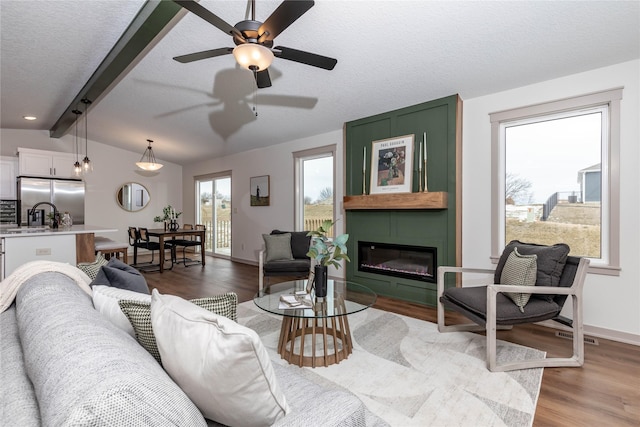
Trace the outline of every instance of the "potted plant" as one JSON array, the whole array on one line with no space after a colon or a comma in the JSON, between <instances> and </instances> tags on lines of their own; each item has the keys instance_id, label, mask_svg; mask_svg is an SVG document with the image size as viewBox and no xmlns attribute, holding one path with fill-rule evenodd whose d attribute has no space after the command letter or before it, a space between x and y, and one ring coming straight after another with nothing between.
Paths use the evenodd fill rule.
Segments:
<instances>
[{"instance_id":1,"label":"potted plant","mask_svg":"<svg viewBox=\"0 0 640 427\"><path fill-rule=\"evenodd\" d=\"M183 212L176 212L174 208L170 205L163 208L163 216L155 216L153 220L155 222L163 222L165 230L166 232L168 223L176 226L175 229L177 229L177 219Z\"/></svg>"},{"instance_id":2,"label":"potted plant","mask_svg":"<svg viewBox=\"0 0 640 427\"><path fill-rule=\"evenodd\" d=\"M332 265L338 269L341 266L340 261L345 259L348 263L351 259L348 257L346 243L349 237L349 234L343 234L332 239L326 235L335 223L330 220L325 220L316 230L310 231L307 235L312 237L310 248L307 254L310 258L315 260L317 263L314 268L315 293L317 297L325 297L327 290L327 266Z\"/></svg>"}]
</instances>

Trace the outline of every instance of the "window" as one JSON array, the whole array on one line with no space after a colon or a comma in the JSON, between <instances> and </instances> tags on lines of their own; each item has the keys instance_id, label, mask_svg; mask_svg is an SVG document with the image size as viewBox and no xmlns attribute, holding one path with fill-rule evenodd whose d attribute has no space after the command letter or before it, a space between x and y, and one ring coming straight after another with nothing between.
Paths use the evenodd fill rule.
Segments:
<instances>
[{"instance_id":1,"label":"window","mask_svg":"<svg viewBox=\"0 0 640 427\"><path fill-rule=\"evenodd\" d=\"M324 220L334 220L335 195L334 197L335 145L293 153L295 165L294 169L295 179L295 225L297 231L317 229Z\"/></svg>"},{"instance_id":2,"label":"window","mask_svg":"<svg viewBox=\"0 0 640 427\"><path fill-rule=\"evenodd\" d=\"M491 114L492 136L492 258L497 259L507 242L515 239L540 244L567 243L571 248L571 255L588 257L592 261L590 271L603 274L618 274L619 264L619 104L623 90L617 89L578 97Z\"/></svg>"}]
</instances>

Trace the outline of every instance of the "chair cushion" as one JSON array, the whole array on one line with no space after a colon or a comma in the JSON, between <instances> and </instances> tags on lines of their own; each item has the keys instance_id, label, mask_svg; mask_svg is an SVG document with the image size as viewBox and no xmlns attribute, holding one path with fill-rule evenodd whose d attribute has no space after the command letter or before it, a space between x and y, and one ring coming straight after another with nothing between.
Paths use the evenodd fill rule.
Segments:
<instances>
[{"instance_id":1,"label":"chair cushion","mask_svg":"<svg viewBox=\"0 0 640 427\"><path fill-rule=\"evenodd\" d=\"M525 255L537 254L537 270L536 285L541 286L558 286L566 261L570 249L568 245L561 243L550 246L528 243L524 243L517 240L512 240L505 248L500 258L495 271L494 283L500 283L502 271L509 255L516 246L520 254ZM553 299L554 295L539 295L538 297L549 301Z\"/></svg>"},{"instance_id":2,"label":"chair cushion","mask_svg":"<svg viewBox=\"0 0 640 427\"><path fill-rule=\"evenodd\" d=\"M124 314L128 319L134 331L135 337L142 346L161 364L162 364L151 322L151 304L150 299L148 301L130 300L122 300L118 301L118 305ZM190 302L209 311L228 318L233 321L237 321L237 307L238 299L237 294L231 292L220 295L189 300Z\"/></svg>"},{"instance_id":3,"label":"chair cushion","mask_svg":"<svg viewBox=\"0 0 640 427\"><path fill-rule=\"evenodd\" d=\"M541 299L532 299L528 302L526 312L521 312L519 308L506 296L501 293L496 297L496 324L501 325L510 325L534 322L546 320L557 316L560 312L561 308L554 302ZM479 286L477 287L454 287L446 289L443 294L441 301L446 307L461 313L473 320L477 323L482 325L486 323L486 305L487 301L486 290L487 286Z\"/></svg>"},{"instance_id":4,"label":"chair cushion","mask_svg":"<svg viewBox=\"0 0 640 427\"><path fill-rule=\"evenodd\" d=\"M514 248L507 260L502 271L500 283L510 285L535 286L537 271L537 255L523 255L519 254L518 249ZM521 312L524 312L524 308L532 295L528 293L509 292L505 294L519 307Z\"/></svg>"},{"instance_id":5,"label":"chair cushion","mask_svg":"<svg viewBox=\"0 0 640 427\"><path fill-rule=\"evenodd\" d=\"M262 235L264 240L266 249L265 262L268 262L278 260L293 260L293 257L291 249L291 233L284 233L282 234L277 234L273 235L267 234Z\"/></svg>"},{"instance_id":6,"label":"chair cushion","mask_svg":"<svg viewBox=\"0 0 640 427\"><path fill-rule=\"evenodd\" d=\"M305 259L281 260L265 263L263 267L263 273L266 275L284 275L301 273L303 275L309 274L310 268L310 258Z\"/></svg>"},{"instance_id":7,"label":"chair cushion","mask_svg":"<svg viewBox=\"0 0 640 427\"><path fill-rule=\"evenodd\" d=\"M290 232L277 230L273 230L271 234L278 234L291 233L291 247L293 258L297 259L301 259L308 258L307 254L309 250L311 240L311 236L308 236L308 231Z\"/></svg>"},{"instance_id":8,"label":"chair cushion","mask_svg":"<svg viewBox=\"0 0 640 427\"><path fill-rule=\"evenodd\" d=\"M155 289L152 294L151 311L151 321L165 369L207 418L229 426L261 426L272 425L285 416L289 409L285 396L278 384L269 355L256 332L226 318L203 309L179 297L159 294Z\"/></svg>"},{"instance_id":9,"label":"chair cushion","mask_svg":"<svg viewBox=\"0 0 640 427\"><path fill-rule=\"evenodd\" d=\"M150 293L144 276L136 269L115 258L111 258L106 266L102 266L96 277L90 284L92 286L100 285L117 287L121 289L125 289L146 294Z\"/></svg>"}]
</instances>

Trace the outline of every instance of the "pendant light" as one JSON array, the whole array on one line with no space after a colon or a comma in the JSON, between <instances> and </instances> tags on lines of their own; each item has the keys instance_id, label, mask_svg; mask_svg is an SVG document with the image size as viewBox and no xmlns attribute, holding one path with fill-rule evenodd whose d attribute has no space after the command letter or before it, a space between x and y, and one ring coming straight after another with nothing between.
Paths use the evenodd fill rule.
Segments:
<instances>
[{"instance_id":1,"label":"pendant light","mask_svg":"<svg viewBox=\"0 0 640 427\"><path fill-rule=\"evenodd\" d=\"M73 166L73 172L75 177L80 177L82 172L82 168L79 161L78 154L79 150L78 139L78 122L79 116L83 113L79 110L75 109L71 111L76 115L75 126L75 148L76 161Z\"/></svg>"},{"instance_id":2,"label":"pendant light","mask_svg":"<svg viewBox=\"0 0 640 427\"><path fill-rule=\"evenodd\" d=\"M80 101L85 104L85 109L84 113L85 121L85 156L82 162L83 173L89 173L93 171L93 165L88 156L88 108L91 103L90 99L84 98Z\"/></svg>"},{"instance_id":3,"label":"pendant light","mask_svg":"<svg viewBox=\"0 0 640 427\"><path fill-rule=\"evenodd\" d=\"M136 162L136 165L140 168L146 171L154 171L158 170L164 166L157 162L151 146L154 140L147 139L148 145L139 162ZM146 155L146 160L144 159Z\"/></svg>"}]
</instances>

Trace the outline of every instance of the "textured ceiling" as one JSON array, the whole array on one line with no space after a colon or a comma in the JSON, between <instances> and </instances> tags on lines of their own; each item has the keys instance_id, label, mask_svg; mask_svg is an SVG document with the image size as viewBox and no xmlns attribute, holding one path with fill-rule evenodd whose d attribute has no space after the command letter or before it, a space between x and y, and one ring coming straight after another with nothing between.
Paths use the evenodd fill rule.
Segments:
<instances>
[{"instance_id":1,"label":"textured ceiling","mask_svg":"<svg viewBox=\"0 0 640 427\"><path fill-rule=\"evenodd\" d=\"M233 45L230 37L191 13L182 13L171 28L89 111L89 139L141 153L148 138L153 139L157 158L183 164L341 129L344 122L456 93L466 99L638 58L640 54L640 1L524 1L512 2L484 1L320 1L275 39L277 44L336 58L339 62L332 72L277 58L270 68L273 87L258 90L255 97L251 73L237 68L231 55L184 64L172 60L174 56ZM144 2L140 0L72 1L0 1L1 69L1 128L50 129L113 46ZM199 3L232 25L249 17L248 1L225 1L203 0ZM281 1L256 0L256 19L263 22ZM27 114L37 115L39 120L28 123L21 118ZM256 101L258 116L252 111Z\"/></svg>"}]
</instances>

